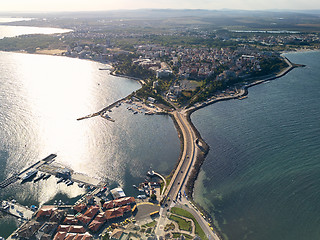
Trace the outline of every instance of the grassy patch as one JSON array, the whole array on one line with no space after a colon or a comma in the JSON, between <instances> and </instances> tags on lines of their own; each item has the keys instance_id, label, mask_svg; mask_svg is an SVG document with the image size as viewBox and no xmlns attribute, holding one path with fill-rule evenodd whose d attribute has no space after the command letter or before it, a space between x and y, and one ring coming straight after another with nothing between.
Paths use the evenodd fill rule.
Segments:
<instances>
[{"instance_id":1,"label":"grassy patch","mask_svg":"<svg viewBox=\"0 0 320 240\"><path fill-rule=\"evenodd\" d=\"M166 182L167 186L170 184L172 177L173 176L170 176L166 178Z\"/></svg>"},{"instance_id":2,"label":"grassy patch","mask_svg":"<svg viewBox=\"0 0 320 240\"><path fill-rule=\"evenodd\" d=\"M192 219L195 225L195 233L202 239L208 239L205 234L204 232L197 221L192 214L185 210L180 208L174 207L171 210L172 213L182 216Z\"/></svg>"},{"instance_id":3,"label":"grassy patch","mask_svg":"<svg viewBox=\"0 0 320 240\"><path fill-rule=\"evenodd\" d=\"M164 187L164 182L161 182L160 187L160 192L161 194Z\"/></svg>"},{"instance_id":4,"label":"grassy patch","mask_svg":"<svg viewBox=\"0 0 320 240\"><path fill-rule=\"evenodd\" d=\"M165 177L166 183L166 187L168 187L168 185L169 185L172 178L172 174L168 175L170 176ZM160 193L162 193L164 186L164 182L161 182L160 189Z\"/></svg>"},{"instance_id":5,"label":"grassy patch","mask_svg":"<svg viewBox=\"0 0 320 240\"><path fill-rule=\"evenodd\" d=\"M142 227L153 227L158 223L156 221L152 221L152 222L142 225Z\"/></svg>"},{"instance_id":6,"label":"grassy patch","mask_svg":"<svg viewBox=\"0 0 320 240\"><path fill-rule=\"evenodd\" d=\"M181 233L173 233L173 238L179 238L181 236ZM193 237L187 234L182 234L186 239L193 239Z\"/></svg>"},{"instance_id":7,"label":"grassy patch","mask_svg":"<svg viewBox=\"0 0 320 240\"><path fill-rule=\"evenodd\" d=\"M181 230L183 230L191 232L192 230L191 222L181 218L174 215L171 215L169 218L169 219L174 221L178 223L180 231Z\"/></svg>"}]
</instances>

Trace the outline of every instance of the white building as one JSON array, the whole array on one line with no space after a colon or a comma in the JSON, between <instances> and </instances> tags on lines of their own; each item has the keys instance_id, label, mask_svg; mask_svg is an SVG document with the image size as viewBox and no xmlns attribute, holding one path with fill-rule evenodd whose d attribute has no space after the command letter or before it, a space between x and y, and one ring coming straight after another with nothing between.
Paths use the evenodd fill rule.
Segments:
<instances>
[{"instance_id":1,"label":"white building","mask_svg":"<svg viewBox=\"0 0 320 240\"><path fill-rule=\"evenodd\" d=\"M126 196L122 188L115 188L109 191L111 192L113 198L116 199L121 198Z\"/></svg>"}]
</instances>

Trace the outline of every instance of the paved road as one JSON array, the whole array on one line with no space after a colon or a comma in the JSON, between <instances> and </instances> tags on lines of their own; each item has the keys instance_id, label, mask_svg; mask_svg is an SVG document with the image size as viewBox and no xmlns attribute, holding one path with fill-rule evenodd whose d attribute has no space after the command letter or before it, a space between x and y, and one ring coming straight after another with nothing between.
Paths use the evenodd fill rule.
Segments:
<instances>
[{"instance_id":1,"label":"paved road","mask_svg":"<svg viewBox=\"0 0 320 240\"><path fill-rule=\"evenodd\" d=\"M164 206L160 210L160 218L156 230L156 234L159 236L164 236L165 232L164 233L163 229L168 222L166 215L169 210L176 204L172 202L179 199L179 191L183 196L187 181L192 169L192 167L195 162L197 154L199 149L196 145L196 136L194 132L188 122L186 116L186 112L183 110L172 112L182 132L184 145L182 155L178 167L177 167L169 185L164 194L166 201L164 202ZM195 217L205 232L209 239L219 240L218 236L213 233L208 224L198 211L194 210L193 209L189 202L185 200L183 204L187 204L191 212Z\"/></svg>"},{"instance_id":2,"label":"paved road","mask_svg":"<svg viewBox=\"0 0 320 240\"><path fill-rule=\"evenodd\" d=\"M181 159L172 179L169 185L165 194L170 200L176 200L178 196L180 190L184 191L184 188L187 181L187 176L191 169L192 164L195 160L195 142L196 138L194 133L189 125L183 112L179 112L175 111L173 114L179 126L182 131L184 144L183 155L182 153Z\"/></svg>"},{"instance_id":3,"label":"paved road","mask_svg":"<svg viewBox=\"0 0 320 240\"><path fill-rule=\"evenodd\" d=\"M220 240L220 239L216 233L210 229L210 227L207 222L197 209L193 207L187 199L183 197L181 202L180 200L175 206L186 210L192 214L195 218L206 235L209 240Z\"/></svg>"}]
</instances>

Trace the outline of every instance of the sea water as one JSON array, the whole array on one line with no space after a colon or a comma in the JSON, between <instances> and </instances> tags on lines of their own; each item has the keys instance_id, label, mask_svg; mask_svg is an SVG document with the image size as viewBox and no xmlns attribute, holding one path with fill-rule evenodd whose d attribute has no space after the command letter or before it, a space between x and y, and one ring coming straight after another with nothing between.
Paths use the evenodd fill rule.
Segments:
<instances>
[{"instance_id":1,"label":"sea water","mask_svg":"<svg viewBox=\"0 0 320 240\"><path fill-rule=\"evenodd\" d=\"M245 239L252 240L283 240L320 239L320 147L320 77L320 52L292 53L285 55L294 63L306 64L306 68L297 68L281 78L250 88L248 98L243 100L234 100L217 103L195 112L192 116L192 120L210 147L210 151L202 167L195 189L195 199L215 217L216 224L228 239L233 240Z\"/></svg>"}]
</instances>

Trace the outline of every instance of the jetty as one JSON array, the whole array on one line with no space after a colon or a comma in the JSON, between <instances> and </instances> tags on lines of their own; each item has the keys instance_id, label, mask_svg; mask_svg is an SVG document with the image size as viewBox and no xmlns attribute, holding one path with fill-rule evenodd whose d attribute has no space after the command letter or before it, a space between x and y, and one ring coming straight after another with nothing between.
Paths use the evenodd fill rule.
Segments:
<instances>
[{"instance_id":1,"label":"jetty","mask_svg":"<svg viewBox=\"0 0 320 240\"><path fill-rule=\"evenodd\" d=\"M0 188L4 188L13 183L16 182L19 178L17 174L14 175L6 179L0 183Z\"/></svg>"},{"instance_id":2,"label":"jetty","mask_svg":"<svg viewBox=\"0 0 320 240\"><path fill-rule=\"evenodd\" d=\"M37 169L41 167L41 166L45 164L49 164L52 162L53 162L57 155L55 154L50 154L50 155L43 159L38 161L30 166L26 168L19 173L15 174L12 176L4 180L0 183L0 188L5 188L11 184L16 182L17 180L21 179L23 175L27 172L32 169Z\"/></svg>"},{"instance_id":3,"label":"jetty","mask_svg":"<svg viewBox=\"0 0 320 240\"><path fill-rule=\"evenodd\" d=\"M115 107L119 106L124 99L126 99L126 97L124 98L119 100L113 103L99 111L95 113L90 114L86 116L78 118L77 121L78 121L82 120L87 119L98 116L103 116L106 112L110 110L114 107Z\"/></svg>"}]
</instances>

